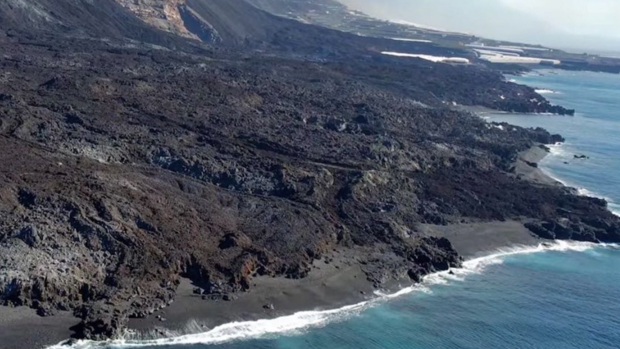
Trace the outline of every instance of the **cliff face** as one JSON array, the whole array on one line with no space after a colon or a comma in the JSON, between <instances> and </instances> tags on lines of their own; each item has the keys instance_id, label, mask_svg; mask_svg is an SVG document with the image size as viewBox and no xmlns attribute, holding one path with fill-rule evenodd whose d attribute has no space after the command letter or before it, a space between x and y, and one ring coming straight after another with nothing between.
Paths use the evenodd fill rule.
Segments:
<instances>
[{"instance_id":1,"label":"cliff face","mask_svg":"<svg viewBox=\"0 0 620 349\"><path fill-rule=\"evenodd\" d=\"M179 8L185 4L185 0L116 0L119 4L128 9L138 17L147 23L159 29L190 38L198 38L187 29Z\"/></svg>"}]
</instances>

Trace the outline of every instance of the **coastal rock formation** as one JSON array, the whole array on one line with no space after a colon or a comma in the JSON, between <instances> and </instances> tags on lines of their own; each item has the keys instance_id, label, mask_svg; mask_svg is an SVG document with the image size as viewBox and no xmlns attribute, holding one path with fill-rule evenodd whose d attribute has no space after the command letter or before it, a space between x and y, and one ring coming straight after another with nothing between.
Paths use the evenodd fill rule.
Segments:
<instances>
[{"instance_id":1,"label":"coastal rock formation","mask_svg":"<svg viewBox=\"0 0 620 349\"><path fill-rule=\"evenodd\" d=\"M103 0L95 7L86 2L32 0L27 10L14 0L1 4L0 60L0 300L4 305L33 307L44 317L60 310L70 310L83 321L75 328L77 337L101 339L116 335L130 317L147 317L173 302L181 278L188 278L207 295L230 295L251 290L253 277L266 276L299 279L308 276L313 262L337 248L356 251L356 262L376 286L406 276L414 280L434 271L460 266L461 260L449 240L419 234L418 224L446 225L470 219L480 221L519 220L539 236L617 242L620 221L608 212L604 201L577 196L570 189L526 183L511 171L519 153L541 143L551 144L563 139L544 130L486 123L475 115L454 110L454 105L480 105L510 111L569 113L564 108L552 105L532 89L505 81L498 72L477 66L455 66L381 56L372 46L395 44L314 28L278 17L280 27L245 36L274 17L259 11L237 28L251 7L237 14L224 2L187 1L203 19L209 11L220 21L208 20L223 39L235 38L238 47L215 48L160 32L137 19L118 4Z\"/></svg>"}]
</instances>

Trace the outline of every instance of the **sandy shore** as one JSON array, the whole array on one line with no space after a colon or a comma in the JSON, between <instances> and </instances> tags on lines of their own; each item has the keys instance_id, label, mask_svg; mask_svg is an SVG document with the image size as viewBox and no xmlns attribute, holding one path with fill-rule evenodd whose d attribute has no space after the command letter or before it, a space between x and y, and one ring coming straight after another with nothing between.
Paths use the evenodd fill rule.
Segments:
<instances>
[{"instance_id":1,"label":"sandy shore","mask_svg":"<svg viewBox=\"0 0 620 349\"><path fill-rule=\"evenodd\" d=\"M164 333L168 330L177 332L187 329L189 324L193 324L193 330L202 328L206 330L222 324L231 322L273 318L292 314L300 311L333 309L361 302L373 298L374 289L359 266L350 263L356 259L354 251L340 251L328 257L334 260L327 264L324 260L314 262L314 268L307 279L299 280L262 277L256 279L250 292L239 295L239 299L229 302L221 301L217 302L202 300L201 296L193 294L193 287L188 279L181 285L176 301L160 314L166 321L161 321L154 317L130 320L130 328L145 333L155 330L155 335ZM422 225L418 227L420 233L430 236L446 237L450 240L457 251L466 259L477 258L511 246L536 245L542 241L533 235L521 222L513 221L505 222L474 222L444 226ZM545 148L536 146L520 154L516 166L515 173L523 178L545 185L562 185L538 168L531 165L542 160L548 153ZM409 285L395 282L385 291L394 292ZM273 304L275 310L263 309L266 304Z\"/></svg>"},{"instance_id":2,"label":"sandy shore","mask_svg":"<svg viewBox=\"0 0 620 349\"><path fill-rule=\"evenodd\" d=\"M517 161L515 164L515 173L520 177L535 183L546 185L562 185L562 184L542 171L537 165L550 153L543 145L533 147L526 151L520 153Z\"/></svg>"},{"instance_id":3,"label":"sandy shore","mask_svg":"<svg viewBox=\"0 0 620 349\"><path fill-rule=\"evenodd\" d=\"M141 332L147 337L173 333L178 334L188 331L207 330L225 323L273 318L292 314L300 311L336 309L348 305L356 304L375 297L372 283L366 280L366 276L360 267L344 261L354 259L350 252L332 254L333 261L327 263L323 260L315 262L315 267L308 277L302 280L263 277L255 279L255 284L250 291L239 295L239 299L230 302L201 300L201 296L193 294L193 285L186 279L180 287L177 299L171 306L159 313L166 321L161 321L154 317L130 320L130 328ZM519 221L461 224L445 226L423 225L419 227L421 233L428 235L445 237L451 240L455 248L466 260L490 254L502 248L520 245L537 245L542 241L533 235ZM411 285L411 281L393 282L384 292L392 293ZM266 304L272 304L275 310L263 309Z\"/></svg>"},{"instance_id":4,"label":"sandy shore","mask_svg":"<svg viewBox=\"0 0 620 349\"><path fill-rule=\"evenodd\" d=\"M79 323L79 319L74 318L71 313L59 313L52 317L48 317L44 318L37 315L34 310L22 307L18 308L0 307L0 349L34 349L43 348L48 345L58 343L70 337L72 333L71 327Z\"/></svg>"},{"instance_id":5,"label":"sandy shore","mask_svg":"<svg viewBox=\"0 0 620 349\"><path fill-rule=\"evenodd\" d=\"M224 323L274 318L292 314L300 311L336 309L348 305L356 304L375 297L372 283L368 281L360 266L351 261L356 261L355 251L340 251L329 256L330 261L315 261L313 270L307 278L300 280L264 277L255 278L251 291L237 295L238 299L231 301L217 301L203 300L201 296L193 293L194 287L189 280L184 280L172 305L148 318L130 320L129 327L147 338L206 331ZM426 235L441 236L449 238L459 253L467 259L483 256L499 249L517 245L535 245L540 242L519 221L472 223L443 226L423 225L419 227L419 232ZM0 349L39 349L71 337L70 327L79 321L67 313L48 318L40 318L31 309L0 307ZM395 282L385 291L390 293L411 285L407 282ZM264 309L267 304L273 305L274 309ZM161 321L158 316L166 320Z\"/></svg>"},{"instance_id":6,"label":"sandy shore","mask_svg":"<svg viewBox=\"0 0 620 349\"><path fill-rule=\"evenodd\" d=\"M333 261L327 263L323 260L314 262L314 269L306 279L298 280L263 277L255 279L253 287L249 292L238 295L239 299L230 302L201 300L201 296L193 294L193 285L186 279L180 287L177 299L171 306L159 313L166 321L161 321L154 317L146 319L135 319L130 322L130 328L141 332L147 337L152 334L156 336L168 333L180 334L187 330L207 330L225 323L273 318L292 314L300 311L336 309L348 305L356 304L375 297L372 283L368 281L360 266L345 261L355 260L354 252L349 251L332 254ZM527 245L534 246L542 242L519 222L515 221L487 222L460 224L445 226L423 225L419 226L419 232L425 235L446 237L451 240L455 248L466 260L490 254L502 248ZM394 282L384 291L389 294L411 285L410 281ZM272 304L275 310L263 309L266 304Z\"/></svg>"},{"instance_id":7,"label":"sandy shore","mask_svg":"<svg viewBox=\"0 0 620 349\"><path fill-rule=\"evenodd\" d=\"M315 261L313 269L307 278L300 280L264 277L255 278L251 291L237 295L238 299L231 301L216 301L204 300L193 292L194 287L189 280L183 280L174 303L162 311L146 319L131 319L128 327L147 337L185 333L190 327L192 332L204 331L224 323L273 318L292 314L300 311L336 309L347 305L356 304L374 297L374 288L356 261L356 252L351 250L340 250L327 257L329 261L323 260ZM499 249L517 245L537 245L541 240L533 236L519 221L500 222L473 222L444 226L422 225L417 228L421 234L448 238L459 253L467 260L495 252ZM39 349L71 337L70 327L80 322L68 313L61 313L53 317L40 318L31 309L0 307L0 349ZM515 173L525 179L544 185L562 185L534 166L548 154L544 147L537 146L520 154L515 167ZM387 292L393 292L410 285L394 282ZM273 309L266 309L265 305L273 305Z\"/></svg>"},{"instance_id":8,"label":"sandy shore","mask_svg":"<svg viewBox=\"0 0 620 349\"><path fill-rule=\"evenodd\" d=\"M484 256L495 252L499 249L519 245L534 246L540 243L541 239L533 235L521 222L513 221L508 221L504 222L495 222L473 223L457 224L445 226L425 225L420 226L421 231L430 236L444 237L450 240L458 253L466 259L470 259Z\"/></svg>"},{"instance_id":9,"label":"sandy shore","mask_svg":"<svg viewBox=\"0 0 620 349\"><path fill-rule=\"evenodd\" d=\"M231 301L219 301L203 300L200 295L193 294L194 287L188 279L182 283L178 291L178 295L173 304L157 314L166 319L162 322L153 316L147 319L134 319L130 321L129 328L143 332L147 332L157 328L163 328L174 331L184 330L189 323L197 324L199 328L207 329L226 323L237 321L244 321L273 318L308 310L327 310L358 303L373 297L373 284L368 281L360 266L344 261L356 258L353 252L347 251L329 256L330 262L326 264L325 260L315 261L313 270L307 278L300 280L294 280L283 278L259 277L254 279L254 285L249 292L238 294L238 299ZM274 309L265 309L264 305L273 305Z\"/></svg>"}]
</instances>

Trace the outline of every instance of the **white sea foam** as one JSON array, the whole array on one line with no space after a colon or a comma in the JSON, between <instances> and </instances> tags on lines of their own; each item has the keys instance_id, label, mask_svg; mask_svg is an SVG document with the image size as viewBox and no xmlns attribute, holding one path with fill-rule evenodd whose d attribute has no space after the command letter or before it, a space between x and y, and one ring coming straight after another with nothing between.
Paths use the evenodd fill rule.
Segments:
<instances>
[{"instance_id":1,"label":"white sea foam","mask_svg":"<svg viewBox=\"0 0 620 349\"><path fill-rule=\"evenodd\" d=\"M399 57L417 58L430 61L437 63L448 63L465 64L469 64L470 60L466 58L460 57L448 57L438 56L423 54L416 54L396 52L385 51L381 54Z\"/></svg>"},{"instance_id":2,"label":"white sea foam","mask_svg":"<svg viewBox=\"0 0 620 349\"><path fill-rule=\"evenodd\" d=\"M47 349L95 349L134 348L158 346L208 344L219 344L227 342L263 338L278 335L290 335L300 333L311 328L319 328L333 322L345 320L360 313L369 308L382 302L416 292L431 293L433 286L464 281L468 275L481 273L490 266L503 263L505 258L510 256L544 252L549 251L585 251L598 246L605 248L619 248L620 246L611 244L598 244L579 242L558 241L534 246L522 246L498 250L494 253L486 256L469 260L463 263L463 267L433 274L426 276L421 283L402 289L396 293L388 294L376 291L377 298L357 304L333 310L319 311L307 311L272 319L229 323L214 328L206 332L182 335L166 338L146 340L133 340L130 335L125 339L121 339L102 342L79 341L70 345L58 344ZM194 326L194 331L199 331L200 326Z\"/></svg>"},{"instance_id":3,"label":"white sea foam","mask_svg":"<svg viewBox=\"0 0 620 349\"><path fill-rule=\"evenodd\" d=\"M578 188L578 193L580 196L597 197L604 198L600 196L598 196L593 192L587 189L583 188Z\"/></svg>"},{"instance_id":4,"label":"white sea foam","mask_svg":"<svg viewBox=\"0 0 620 349\"><path fill-rule=\"evenodd\" d=\"M297 333L308 328L322 327L328 323L345 319L357 314L367 308L373 301L368 301L338 309L325 311L311 311L301 312L288 316L271 319L252 321L228 323L214 328L208 332L184 335L176 337L146 340L121 339L103 342L81 341L65 347L62 343L51 347L48 349L80 349L115 348L119 347L126 348L136 348L150 346L188 345L199 344L209 345L241 340L265 337L272 335Z\"/></svg>"},{"instance_id":5,"label":"white sea foam","mask_svg":"<svg viewBox=\"0 0 620 349\"><path fill-rule=\"evenodd\" d=\"M597 193L596 193L584 188L579 188L578 191L578 195L583 196L592 197L606 200L608 204L608 209L615 215L619 217L620 217L620 205L614 202L611 198L603 196Z\"/></svg>"},{"instance_id":6,"label":"white sea foam","mask_svg":"<svg viewBox=\"0 0 620 349\"><path fill-rule=\"evenodd\" d=\"M535 92L542 95L543 94L560 94L560 92L548 89L536 89Z\"/></svg>"},{"instance_id":7,"label":"white sea foam","mask_svg":"<svg viewBox=\"0 0 620 349\"><path fill-rule=\"evenodd\" d=\"M570 146L567 147L567 143L559 143L555 144L546 146L550 149L550 156L560 161L570 161L574 159L574 153L570 152L568 149ZM576 187L576 186L556 176L550 169L545 166L541 166L544 173L551 177L555 180L559 182L563 185L569 187Z\"/></svg>"},{"instance_id":8,"label":"white sea foam","mask_svg":"<svg viewBox=\"0 0 620 349\"><path fill-rule=\"evenodd\" d=\"M609 204L609 208L613 214L617 215L616 216L620 217L620 205L615 203L616 202L610 202Z\"/></svg>"},{"instance_id":9,"label":"white sea foam","mask_svg":"<svg viewBox=\"0 0 620 349\"><path fill-rule=\"evenodd\" d=\"M593 197L603 199L607 201L609 210L615 215L620 217L620 205L614 202L611 198L604 196L585 188L579 187L562 179L558 177L551 171L547 167L542 166L542 171L550 177L559 182L563 185L569 187L577 187L577 191L578 195L583 196ZM548 146L550 150L551 155L563 161L571 161L574 157L573 153L569 152L564 144L559 143L557 144Z\"/></svg>"},{"instance_id":10,"label":"white sea foam","mask_svg":"<svg viewBox=\"0 0 620 349\"><path fill-rule=\"evenodd\" d=\"M431 43L434 41L423 39L419 39L401 38L391 38L392 40L401 41L411 42L426 43Z\"/></svg>"},{"instance_id":11,"label":"white sea foam","mask_svg":"<svg viewBox=\"0 0 620 349\"><path fill-rule=\"evenodd\" d=\"M555 144L553 145L549 145L548 147L552 156L556 156L558 157L565 158L569 156L571 154L566 150L566 146L563 145L565 144Z\"/></svg>"}]
</instances>

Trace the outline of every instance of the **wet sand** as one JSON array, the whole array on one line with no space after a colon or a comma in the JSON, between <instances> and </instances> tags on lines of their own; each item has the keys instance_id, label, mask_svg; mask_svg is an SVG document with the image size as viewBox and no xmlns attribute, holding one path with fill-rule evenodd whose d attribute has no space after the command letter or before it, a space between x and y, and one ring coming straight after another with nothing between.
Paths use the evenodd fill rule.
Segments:
<instances>
[{"instance_id":1,"label":"wet sand","mask_svg":"<svg viewBox=\"0 0 620 349\"><path fill-rule=\"evenodd\" d=\"M146 338L176 335L206 331L224 323L274 318L293 314L300 311L335 309L375 298L373 284L368 281L360 266L344 261L356 259L351 251L330 256L335 259L328 264L323 260L314 262L315 267L306 279L298 280L264 277L256 278L255 283L249 292L238 295L239 299L230 302L202 300L201 296L193 294L194 287L188 279L182 283L177 298L173 304L158 314L166 320L162 321L153 316L147 319L135 319L130 322L130 328L139 331ZM466 259L476 258L493 253L502 248L518 246L536 246L543 240L533 235L521 222L508 221L506 222L488 222L457 224L445 226L423 225L418 227L420 234L449 238L459 253ZM411 285L411 281L392 282L383 292L392 293ZM273 304L274 310L264 309L264 305Z\"/></svg>"}]
</instances>

